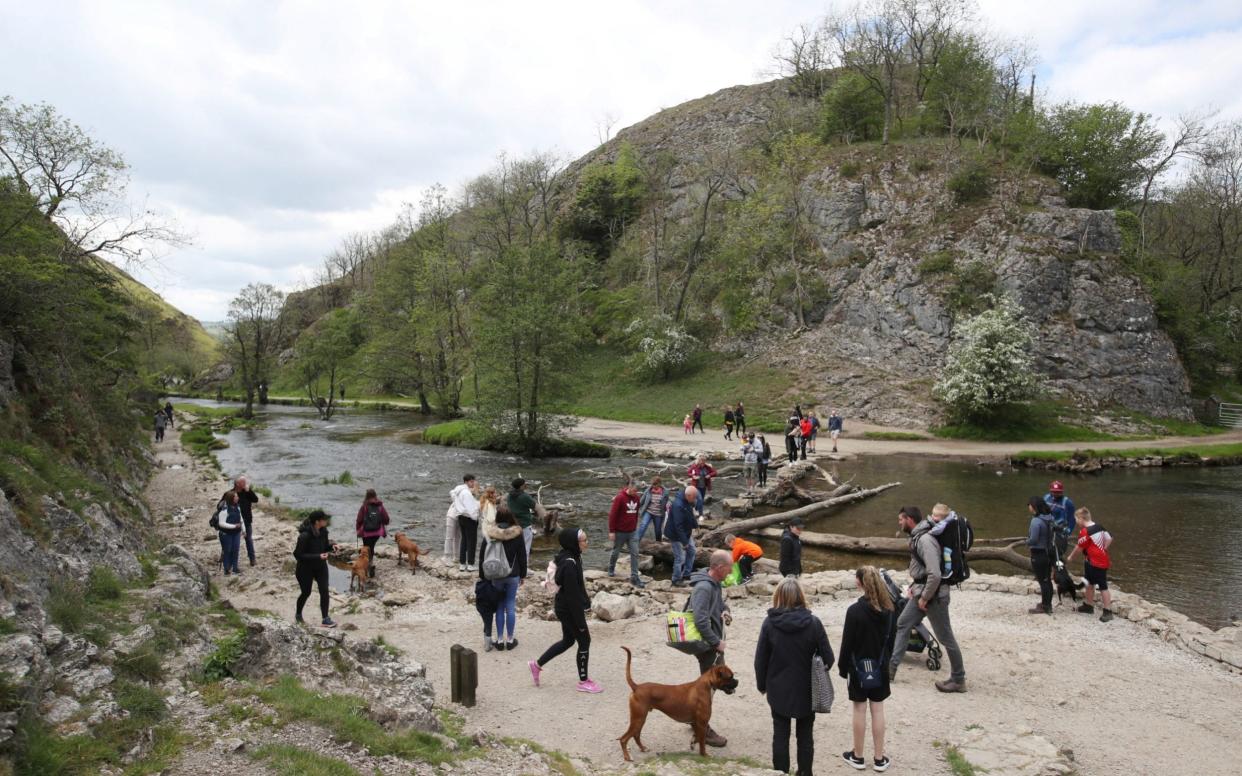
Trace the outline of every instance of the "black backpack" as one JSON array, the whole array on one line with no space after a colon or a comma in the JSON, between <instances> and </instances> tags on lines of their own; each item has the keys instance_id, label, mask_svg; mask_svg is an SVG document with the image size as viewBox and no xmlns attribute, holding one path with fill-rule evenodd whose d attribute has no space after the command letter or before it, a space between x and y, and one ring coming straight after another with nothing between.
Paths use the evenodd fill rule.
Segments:
<instances>
[{"instance_id":1,"label":"black backpack","mask_svg":"<svg viewBox=\"0 0 1242 776\"><path fill-rule=\"evenodd\" d=\"M942 583L947 584L958 585L970 578L971 573L965 553L973 546L973 529L967 519L959 514L940 535L933 537L938 540L942 551Z\"/></svg>"},{"instance_id":2,"label":"black backpack","mask_svg":"<svg viewBox=\"0 0 1242 776\"><path fill-rule=\"evenodd\" d=\"M367 511L363 519L362 527L365 532L374 532L379 530L382 524L382 515L379 505L375 503L370 503L367 507Z\"/></svg>"}]
</instances>

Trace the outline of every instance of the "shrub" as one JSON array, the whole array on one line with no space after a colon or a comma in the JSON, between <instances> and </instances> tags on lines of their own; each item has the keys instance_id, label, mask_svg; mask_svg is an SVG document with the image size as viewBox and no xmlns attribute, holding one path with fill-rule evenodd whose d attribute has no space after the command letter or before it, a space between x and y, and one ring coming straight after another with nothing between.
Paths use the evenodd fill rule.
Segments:
<instances>
[{"instance_id":1,"label":"shrub","mask_svg":"<svg viewBox=\"0 0 1242 776\"><path fill-rule=\"evenodd\" d=\"M823 96L821 102L818 132L822 142L852 142L856 140L868 140L878 138L882 131L884 116L884 105L882 97L866 81L863 77L855 73L845 73L839 77Z\"/></svg>"},{"instance_id":2,"label":"shrub","mask_svg":"<svg viewBox=\"0 0 1242 776\"><path fill-rule=\"evenodd\" d=\"M955 261L954 252L947 250L940 250L926 256L918 263L918 271L920 275L940 274L951 272L955 269Z\"/></svg>"},{"instance_id":3,"label":"shrub","mask_svg":"<svg viewBox=\"0 0 1242 776\"><path fill-rule=\"evenodd\" d=\"M646 381L666 380L688 363L699 344L698 340L687 332L684 327L665 314L660 314L648 319L635 319L626 329L626 333L637 340L638 352L632 358L633 367L638 377Z\"/></svg>"},{"instance_id":4,"label":"shrub","mask_svg":"<svg viewBox=\"0 0 1242 776\"><path fill-rule=\"evenodd\" d=\"M861 169L860 165L856 162L850 161L842 163L838 168L840 175L844 178L851 179L856 177L859 173Z\"/></svg>"},{"instance_id":5,"label":"shrub","mask_svg":"<svg viewBox=\"0 0 1242 776\"><path fill-rule=\"evenodd\" d=\"M1041 125L1037 152L1039 170L1057 179L1065 189L1067 201L1071 206L1106 210L1123 202L1136 191L1146 175L1146 163L1161 150L1165 139L1147 114L1136 113L1117 102L1091 105L1063 104L1055 107L1044 117Z\"/></svg>"},{"instance_id":6,"label":"shrub","mask_svg":"<svg viewBox=\"0 0 1242 776\"><path fill-rule=\"evenodd\" d=\"M220 639L216 643L216 649L208 657L203 666L203 678L209 683L233 676L231 666L240 658L245 640L245 632L238 632Z\"/></svg>"},{"instance_id":7,"label":"shrub","mask_svg":"<svg viewBox=\"0 0 1242 776\"><path fill-rule=\"evenodd\" d=\"M118 600L123 595L123 587L121 581L109 568L102 566L94 566L89 573L87 583L87 597L91 600L97 602Z\"/></svg>"},{"instance_id":8,"label":"shrub","mask_svg":"<svg viewBox=\"0 0 1242 776\"><path fill-rule=\"evenodd\" d=\"M962 168L948 179L947 187L959 204L963 204L980 201L987 198L991 192L991 176L989 170L982 163L975 163Z\"/></svg>"},{"instance_id":9,"label":"shrub","mask_svg":"<svg viewBox=\"0 0 1242 776\"><path fill-rule=\"evenodd\" d=\"M994 307L961 323L956 328L945 366L933 390L935 396L949 405L959 417L969 419L986 419L1006 407L1028 400L1034 396L1036 387L1031 358L1032 333L1029 324L1021 320L1018 308L1010 300L1001 298Z\"/></svg>"}]
</instances>

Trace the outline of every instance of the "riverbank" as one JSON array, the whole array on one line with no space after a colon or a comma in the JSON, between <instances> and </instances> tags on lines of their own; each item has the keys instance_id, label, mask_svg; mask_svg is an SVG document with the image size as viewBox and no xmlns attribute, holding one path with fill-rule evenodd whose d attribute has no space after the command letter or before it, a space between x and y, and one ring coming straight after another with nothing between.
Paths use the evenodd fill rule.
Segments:
<instances>
[{"instance_id":1,"label":"riverbank","mask_svg":"<svg viewBox=\"0 0 1242 776\"><path fill-rule=\"evenodd\" d=\"M979 575L953 598L954 621L965 656L971 691L965 695L942 696L931 687L935 676L910 656L899 673L888 706L890 751L903 773L951 773L934 741L958 742L982 764L991 753L1017 765L1017 742L1045 742L1036 770L1013 770L1018 773L1123 774L1155 772L1231 773L1242 746L1232 732L1242 708L1242 676L1216 658L1240 659L1236 631L1211 632L1163 608L1120 593L1117 620L1106 625L1061 606L1052 618L1026 615L1033 583L1024 579ZM662 612L685 595L655 581L639 599L637 617L609 623L592 620L592 674L606 689L598 697L574 693L572 661L566 656L549 665L542 689L531 688L525 664L559 636L559 625L544 619L548 601L536 584L525 585L519 594L518 650L479 654L479 705L469 710L448 703L448 648L456 642L479 648L480 622L468 599L474 579L427 557L429 573L412 574L396 567L391 542L382 542L377 595L333 594L333 612L351 641L381 636L409 659L424 663L443 705L464 716L466 730L481 729L528 738L549 749L564 751L578 772L598 772L621 763L615 738L625 727L627 717L621 644L634 648L636 680L679 682L690 679L692 660L662 646ZM767 763L771 725L762 697L753 689L753 645L767 605L768 580L729 593L736 620L730 634L729 661L742 676L742 687L735 696L719 696L713 725L731 739L728 747L711 753ZM161 465L148 493L157 527L210 568L219 545L206 523L210 505L226 484L177 448L175 435L156 451ZM295 525L275 518L264 502L255 515L259 564L235 579L212 575L221 597L239 608L291 619L296 587L288 563ZM848 573L824 572L804 578L815 613L824 619L834 646L839 640L844 611L854 596ZM838 708L816 722L820 768L827 771L850 738L843 689L838 681ZM684 728L653 714L644 739L654 752L681 753L685 748ZM675 773L677 765L635 753L642 769ZM336 541L354 545L348 517L331 531ZM596 578L592 589L626 586ZM1075 761L1067 764L1057 750L1072 750ZM727 772L747 772L745 765L731 764ZM940 720L933 731L923 723L926 719Z\"/></svg>"}]
</instances>

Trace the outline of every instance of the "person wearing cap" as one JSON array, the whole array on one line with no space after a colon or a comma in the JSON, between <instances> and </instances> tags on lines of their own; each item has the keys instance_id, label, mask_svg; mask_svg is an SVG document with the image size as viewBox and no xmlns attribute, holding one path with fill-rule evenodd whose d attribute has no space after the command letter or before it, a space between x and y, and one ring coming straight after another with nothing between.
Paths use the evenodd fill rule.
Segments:
<instances>
[{"instance_id":1,"label":"person wearing cap","mask_svg":"<svg viewBox=\"0 0 1242 776\"><path fill-rule=\"evenodd\" d=\"M1055 528L1055 543L1058 559L1064 558L1067 550L1068 538L1073 534L1076 527L1075 508L1074 502L1064 495L1064 484L1058 480L1050 483L1049 492L1045 494L1044 500L1048 504Z\"/></svg>"},{"instance_id":2,"label":"person wearing cap","mask_svg":"<svg viewBox=\"0 0 1242 776\"><path fill-rule=\"evenodd\" d=\"M509 510L522 530L526 555L529 560L533 539L533 525L536 509L536 499L526 491L526 482L524 478L518 477L511 481L511 490L507 497L507 505Z\"/></svg>"},{"instance_id":3,"label":"person wearing cap","mask_svg":"<svg viewBox=\"0 0 1242 776\"><path fill-rule=\"evenodd\" d=\"M792 576L799 577L802 572L801 556L802 548L800 537L805 522L800 518L796 517L790 520L781 537L779 563L779 572L782 577Z\"/></svg>"}]
</instances>

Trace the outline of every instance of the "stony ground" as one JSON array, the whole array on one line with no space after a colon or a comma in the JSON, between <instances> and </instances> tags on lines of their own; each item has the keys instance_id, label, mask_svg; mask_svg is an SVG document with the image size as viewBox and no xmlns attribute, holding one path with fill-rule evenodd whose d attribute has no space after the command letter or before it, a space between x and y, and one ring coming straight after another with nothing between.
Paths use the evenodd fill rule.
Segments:
<instances>
[{"instance_id":1,"label":"stony ground","mask_svg":"<svg viewBox=\"0 0 1242 776\"><path fill-rule=\"evenodd\" d=\"M935 674L909 655L886 704L894 773L950 774L940 742L953 743L990 774L1235 773L1242 749L1236 730L1242 707L1242 677L1207 659L1170 646L1140 624L1120 619L1106 625L1062 606L1052 617L1026 615L1031 598L1000 592L955 592L952 613L965 655L970 691L963 695L940 695L931 682L947 676L947 665ZM635 618L608 623L593 620L591 674L606 690L595 697L575 692L572 656L560 657L546 668L542 688L532 688L526 663L559 637L559 624L544 619L548 601L532 582L519 593L518 649L479 654L478 706L467 709L448 702L448 655L453 643L481 648L481 623L467 597L474 580L428 556L430 568L416 576L396 567L389 543L383 543L376 592L364 595L333 594L333 614L353 640L380 636L426 667L442 704L465 717L467 731L523 739L568 755L579 771L596 773L622 765L616 738L628 724L622 644L635 651L635 680L681 683L695 676L694 660L663 646L661 610L684 593L668 592L665 583L653 583L654 596L641 598ZM717 696L713 726L729 738L729 746L712 754L769 763L771 722L765 700L753 687L753 645L766 609L765 595L731 599L735 621L728 635L728 659L743 681L735 696ZM225 483L193 467L172 437L158 453L163 467L148 494L158 528L210 566L219 546L207 525L208 508ZM212 574L222 594L239 609L265 610L290 619L297 588L287 564L295 526L262 512L255 518L259 564L231 580ZM253 729L223 730L172 773L265 773L244 751L271 734ZM687 750L687 729L657 714L650 717L644 735L650 754L634 752L640 771L682 772L697 760L667 762L648 758ZM838 681L839 705L815 723L819 772L848 772L839 753L850 745L848 705ZM813 608L837 644L845 609L854 597L837 571L808 578ZM366 772L407 772L410 768L354 751L313 728L289 726L279 732L281 739L331 753ZM538 753L498 745L462 772L547 772L555 765ZM732 763L721 772L750 772L742 763ZM350 540L347 529L337 528L333 535Z\"/></svg>"}]
</instances>

